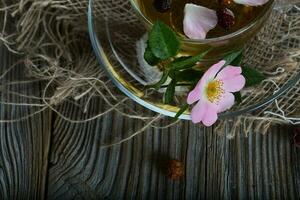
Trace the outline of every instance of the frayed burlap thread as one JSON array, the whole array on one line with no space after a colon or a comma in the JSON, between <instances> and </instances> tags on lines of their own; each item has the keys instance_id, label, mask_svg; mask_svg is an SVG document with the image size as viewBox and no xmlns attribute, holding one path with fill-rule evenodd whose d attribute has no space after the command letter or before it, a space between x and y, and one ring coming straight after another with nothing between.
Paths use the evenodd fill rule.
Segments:
<instances>
[{"instance_id":1,"label":"frayed burlap thread","mask_svg":"<svg viewBox=\"0 0 300 200\"><path fill-rule=\"evenodd\" d=\"M134 131L113 144L119 144L143 132L148 128L166 128L177 123L166 122L163 127L156 125L164 118L152 112L146 112L122 94L113 85L100 68L91 48L88 36L86 14L89 0L1 0L0 13L1 21L0 40L13 54L19 54L21 58L18 62L25 64L28 80L13 80L11 84L39 81L43 82L45 86L40 96L32 96L4 90L5 85L1 86L1 92L9 92L32 99L42 100L43 103L27 104L20 102L1 102L10 105L34 106L41 108L36 112L18 119L4 120L0 122L9 122L22 120L46 109L50 108L64 119L72 123L84 123L104 116L111 112L116 112L126 118L143 122L143 128ZM236 109L260 102L266 96L275 92L299 71L300 53L300 2L289 0L277 1L276 7L269 21L263 30L246 47L245 59L246 64L257 67L267 75L268 79L256 88L251 88L244 91L245 100ZM269 127L275 123L286 123L299 124L300 108L300 86L298 82L288 93L258 112L219 122L216 128L219 134L223 134L227 130L229 139L242 130L247 135L250 131L253 123L259 132L266 133ZM129 1L95 0L94 8L96 14L100 12L102 16L109 15L120 21L125 21L129 24L135 22ZM100 98L102 102L106 104L106 109L95 115L84 119L70 119L67 113L60 113L56 107L66 101L76 104L80 102L84 105L83 113L87 112L89 103L94 98ZM16 64L0 75L0 79L4 77Z\"/></svg>"}]
</instances>

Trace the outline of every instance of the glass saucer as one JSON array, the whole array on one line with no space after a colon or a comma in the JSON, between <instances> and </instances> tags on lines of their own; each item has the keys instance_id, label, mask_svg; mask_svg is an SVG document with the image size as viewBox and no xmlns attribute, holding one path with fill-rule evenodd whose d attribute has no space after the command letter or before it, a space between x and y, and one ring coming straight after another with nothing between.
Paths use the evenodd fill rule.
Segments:
<instances>
[{"instance_id":1,"label":"glass saucer","mask_svg":"<svg viewBox=\"0 0 300 200\"><path fill-rule=\"evenodd\" d=\"M133 100L147 108L163 115L174 117L180 108L180 102L185 102L186 94L185 88L179 88L176 92L175 100L179 105L167 105L162 102L164 92L147 89L146 85L153 83L161 76L161 72L154 67L147 66L142 58L143 50L145 46L146 34L147 31L136 15L130 4L129 0L112 1L100 0L90 0L88 11L88 26L91 42L95 53L101 68L105 70L108 76L115 85L125 94ZM265 106L271 103L286 92L300 80L300 69L292 74L283 84L278 84L273 90L277 92L271 93L266 91L266 95L260 95L257 99L256 103L250 105L246 102L236 105L230 110L219 115L219 118L233 117L252 112ZM186 112L180 116L181 119L190 120L189 112ZM246 52L251 53L251 49L247 49Z\"/></svg>"}]
</instances>

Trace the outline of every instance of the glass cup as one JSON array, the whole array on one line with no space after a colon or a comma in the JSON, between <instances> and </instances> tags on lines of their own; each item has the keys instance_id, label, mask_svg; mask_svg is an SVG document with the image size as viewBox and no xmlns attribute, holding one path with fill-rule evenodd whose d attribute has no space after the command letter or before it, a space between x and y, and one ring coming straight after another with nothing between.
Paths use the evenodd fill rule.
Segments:
<instances>
[{"instance_id":1,"label":"glass cup","mask_svg":"<svg viewBox=\"0 0 300 200\"><path fill-rule=\"evenodd\" d=\"M199 40L195 40L187 38L180 36L179 37L181 41L181 55L195 55L207 51L208 49L212 49L202 61L204 65L212 64L217 61L222 59L224 56L232 51L238 50L243 48L246 42L248 42L251 38L255 36L256 34L262 27L270 15L274 4L274 0L270 0L263 9L260 13L251 23L235 32L219 37ZM137 0L130 0L131 4L134 9L136 14L148 30L152 28L153 23L146 17L140 9Z\"/></svg>"},{"instance_id":2,"label":"glass cup","mask_svg":"<svg viewBox=\"0 0 300 200\"><path fill-rule=\"evenodd\" d=\"M98 0L89 0L88 21L88 27L92 46L98 61L101 67L116 87L131 99L143 106L158 113L169 116L174 117L182 105L182 100L179 104L173 105L169 105L162 103L163 93L155 90L150 90L145 86L149 84L149 73L146 74L141 68L138 52L137 45L144 42L144 36L147 31L142 22L151 29L152 24L145 18L136 6L134 0L125 1L125 4L119 5L116 1ZM281 79L274 80L280 87L271 83L264 95L257 95L253 93L249 93L247 98L255 99L255 103L248 103L248 101L244 101L240 104L236 104L232 109L219 115L219 119L230 119L234 117L244 115L247 113L253 112L268 105L291 89L300 79L300 67L299 70L293 71L291 76L285 76L284 84ZM200 41L194 41L183 38L181 39L184 44L183 48L188 50L195 47L194 51L198 51L206 45L210 47L213 45L225 46L222 55L226 52L226 44L229 51L233 49L237 43L242 47L255 34L264 23L270 13L274 1L270 1L267 10L258 17L253 23L233 34L217 38ZM278 23L277 18L268 23L268 29L262 33L264 38L268 34L277 34L276 26L280 30L289 23L284 21ZM188 111L180 116L180 119L190 120L190 114ZM175 99L185 99L187 96L178 94ZM280 19L283 19L288 11L281 12ZM138 14L131 10L132 4ZM141 20L136 20L136 15L140 16ZM283 65L283 67L288 69L289 65ZM255 56L259 53L264 53L255 51L257 53L251 56ZM227 40L227 44L220 43ZM275 93L268 93L274 89ZM212 54L210 58L215 58ZM274 22L277 24L269 25ZM264 64L259 66L263 68ZM267 60L271 61L272 57ZM276 47L280 50L284 49ZM262 47L263 43L258 48ZM270 46L265 47L270 48Z\"/></svg>"}]
</instances>

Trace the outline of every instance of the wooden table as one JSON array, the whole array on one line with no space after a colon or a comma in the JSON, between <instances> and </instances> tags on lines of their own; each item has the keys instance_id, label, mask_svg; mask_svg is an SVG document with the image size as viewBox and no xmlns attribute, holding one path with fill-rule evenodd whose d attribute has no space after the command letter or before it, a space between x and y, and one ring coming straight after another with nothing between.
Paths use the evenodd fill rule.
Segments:
<instances>
[{"instance_id":1,"label":"wooden table","mask_svg":"<svg viewBox=\"0 0 300 200\"><path fill-rule=\"evenodd\" d=\"M276 126L270 130L268 136L257 133L250 134L248 138L241 135L232 140L217 136L212 128L206 128L186 122L165 130L159 130L151 129L124 144L107 149L100 149L99 145L103 142L105 136L128 130L132 127L138 127L140 124L129 121L114 113L87 123L79 124L66 122L48 109L27 119L14 122L0 123L0 199L119 199L123 198L130 199L233 199L237 198L246 199L300 199L300 149L296 149L291 141L292 136L290 128ZM16 102L36 102L38 101L15 95L2 88L9 80L24 77L24 66L20 65L0 80L0 96L2 103L8 100ZM180 180L174 181L166 177L160 167L160 163L169 159L180 159L186 167L184 177ZM0 118L7 120L24 116L37 111L39 107L0 105ZM18 91L28 95L40 95L42 85L38 83L5 86L11 91ZM0 47L0 76L17 58L9 54L4 47ZM82 114L82 110L68 103L58 106L59 110L75 117ZM100 101L91 101L90 112L100 110L102 105Z\"/></svg>"}]
</instances>

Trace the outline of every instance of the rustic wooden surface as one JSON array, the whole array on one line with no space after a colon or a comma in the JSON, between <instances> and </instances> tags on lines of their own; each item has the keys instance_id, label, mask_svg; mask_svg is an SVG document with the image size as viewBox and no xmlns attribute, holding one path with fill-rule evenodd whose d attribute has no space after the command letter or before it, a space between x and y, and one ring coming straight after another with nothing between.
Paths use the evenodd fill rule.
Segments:
<instances>
[{"instance_id":1,"label":"rustic wooden surface","mask_svg":"<svg viewBox=\"0 0 300 200\"><path fill-rule=\"evenodd\" d=\"M217 136L211 128L205 128L184 122L174 127L163 130L151 129L124 144L103 150L99 146L112 136L123 136L142 125L131 120L125 119L113 112L103 118L82 124L70 123L63 120L58 116L47 110L28 119L15 122L0 123L0 199L172 199L300 199L300 150L293 146L291 140L291 130L286 127L273 127L269 134L264 136L258 133L253 133L247 138L240 136L232 140ZM169 180L163 172L162 167L166 161L171 158L181 160L186 167L184 177L178 181ZM0 119L11 119L35 112L38 108L19 106L0 105ZM1 86L6 84L8 80L18 77L22 78L24 68L20 66L0 80L0 96L2 103L9 99L18 102L24 102L25 98L10 94L8 96ZM74 119L88 117L89 114L83 115L82 110L73 105L67 103L60 106L59 110ZM28 94L40 94L40 84L19 84L8 87L12 90ZM0 51L0 76L16 58L11 55L2 47ZM103 108L100 100L95 99L91 102L89 113L97 112Z\"/></svg>"},{"instance_id":2,"label":"rustic wooden surface","mask_svg":"<svg viewBox=\"0 0 300 200\"><path fill-rule=\"evenodd\" d=\"M8 53L4 47L0 45L0 134L0 199L41 199L44 197L48 171L48 159L51 134L51 119L49 111L37 114L27 120L23 120L11 122L12 119L20 119L27 115L38 111L40 109L26 106L15 106L5 105L5 102L24 103L36 103L38 101L15 95L15 93L20 93L26 95L38 95L40 92L40 84L19 84L8 86L6 85L13 80L24 80L24 66L18 65L10 72L6 76L2 76L11 64L16 62L17 58ZM7 120L7 123L2 123L1 120Z\"/></svg>"}]
</instances>

